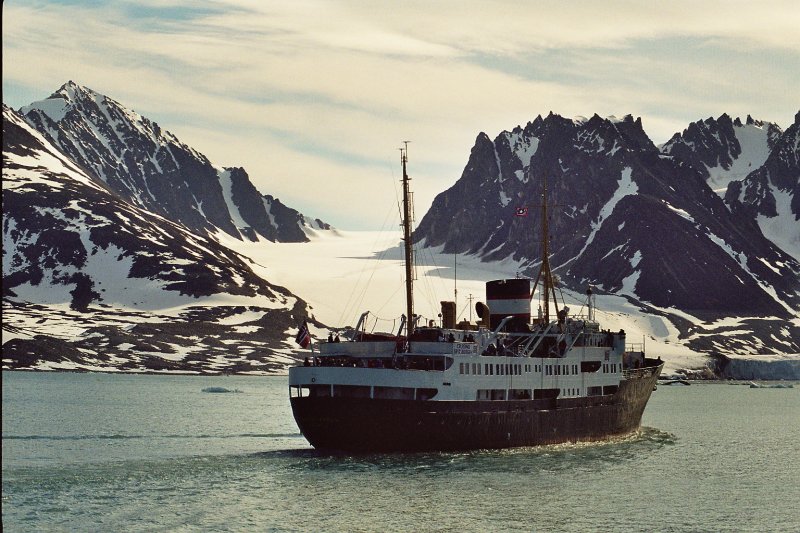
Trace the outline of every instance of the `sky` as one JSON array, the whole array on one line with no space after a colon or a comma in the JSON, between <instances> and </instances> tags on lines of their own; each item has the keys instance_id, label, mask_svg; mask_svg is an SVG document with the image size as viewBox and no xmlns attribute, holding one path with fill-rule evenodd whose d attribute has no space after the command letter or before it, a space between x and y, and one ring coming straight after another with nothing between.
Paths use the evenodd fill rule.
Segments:
<instances>
[{"instance_id":1,"label":"sky","mask_svg":"<svg viewBox=\"0 0 800 533\"><path fill-rule=\"evenodd\" d=\"M639 116L653 141L661 144L694 121L723 114L772 121L786 129L800 108L800 2L789 1L535 1L470 1L404 2L311 0L251 1L11 1L3 2L2 41L3 102L16 109L47 97L69 79L106 95L156 122L221 166L243 166L259 190L300 211L343 229L383 229L398 224L399 146L409 139L409 165L417 220L421 219L436 195L458 180L479 132L494 136L552 112L565 116Z\"/></svg>"}]
</instances>

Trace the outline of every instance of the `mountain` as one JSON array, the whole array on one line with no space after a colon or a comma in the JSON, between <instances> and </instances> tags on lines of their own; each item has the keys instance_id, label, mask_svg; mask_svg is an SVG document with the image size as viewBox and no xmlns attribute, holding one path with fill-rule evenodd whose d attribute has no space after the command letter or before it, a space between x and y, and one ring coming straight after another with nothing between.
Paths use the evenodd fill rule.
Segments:
<instances>
[{"instance_id":1,"label":"mountain","mask_svg":"<svg viewBox=\"0 0 800 533\"><path fill-rule=\"evenodd\" d=\"M328 225L320 221L312 222L295 210L284 205L274 197L260 194L243 168L214 166L204 155L183 143L174 135L150 120L125 107L115 100L70 81L46 99L22 108L20 112L27 121L92 179L105 185L125 201L179 223L196 233L212 234L221 231L241 239L256 240L260 237L270 241L289 242L303 242L308 240L306 232L310 229L329 229Z\"/></svg>"},{"instance_id":2,"label":"mountain","mask_svg":"<svg viewBox=\"0 0 800 533\"><path fill-rule=\"evenodd\" d=\"M732 119L726 113L716 119L712 118L691 123L682 133L677 133L661 147L661 152L684 161L703 173L711 188L722 197L731 181L744 179L747 175L762 166L783 133L777 124L756 120L748 115L744 124L740 118Z\"/></svg>"},{"instance_id":3,"label":"mountain","mask_svg":"<svg viewBox=\"0 0 800 533\"><path fill-rule=\"evenodd\" d=\"M207 158L155 124L109 98L70 82L49 98L16 112L3 106L3 368L205 372L276 372L298 356L292 338L298 322L306 319L321 330L303 299L266 279L284 279L259 251L259 264L221 243L248 253L274 242L303 242L312 231L330 228L257 191L244 168L213 166ZM444 252L467 254L486 262L513 259L521 274L534 276L540 263L541 191L547 179L552 263L564 286L580 295L588 284L617 309L639 308L636 320L656 323L682 346L707 354L797 354L800 350L800 264L798 260L798 119L785 131L770 123L721 117L697 122L659 148L652 143L638 118L567 118L552 113L494 137L479 133L460 179L436 198L415 232L415 240ZM728 184L724 196L712 188Z\"/></svg>"},{"instance_id":4,"label":"mountain","mask_svg":"<svg viewBox=\"0 0 800 533\"><path fill-rule=\"evenodd\" d=\"M746 176L743 180L731 182L725 194L725 201L736 216L756 220L763 234L800 262L800 111L795 116L794 122L776 142L764 164Z\"/></svg>"},{"instance_id":5,"label":"mountain","mask_svg":"<svg viewBox=\"0 0 800 533\"><path fill-rule=\"evenodd\" d=\"M679 159L703 172L710 186L723 197L730 210L738 217L746 217L756 221L764 235L787 253L800 261L800 232L797 228L800 217L800 167L798 163L798 137L800 112L793 123L785 132L776 124L756 120L748 116L744 125L739 118L733 120L725 113L717 119L710 118L693 123L681 133L677 133L661 148L661 152Z\"/></svg>"},{"instance_id":6,"label":"mountain","mask_svg":"<svg viewBox=\"0 0 800 533\"><path fill-rule=\"evenodd\" d=\"M218 372L224 370L267 372L281 369L292 357L292 328L309 314L305 302L285 289L265 281L254 273L248 260L203 233L194 233L182 224L145 209L123 197L110 183L99 181L51 142L51 138L36 131L21 115L3 105L3 368L67 368L105 370Z\"/></svg>"},{"instance_id":7,"label":"mountain","mask_svg":"<svg viewBox=\"0 0 800 533\"><path fill-rule=\"evenodd\" d=\"M510 257L521 263L521 274L534 275L541 260L539 205L544 179L548 180L548 202L550 206L551 263L565 285L579 291L591 284L604 293L622 295L651 313L668 315L692 348L704 351L746 350L797 353L800 349L800 328L790 322L800 308L800 262L766 238L753 218L737 216L709 186L711 167L733 168L745 152L737 135L739 120L716 128L725 138L725 159L720 148L712 158L706 135L695 134L699 126L692 127L659 151L646 134L640 119L591 117L572 120L553 114L499 134L493 141L484 132L478 135L462 175L451 188L438 195L415 231L415 240L450 253L469 253L491 262ZM745 127L766 129L762 139L772 147L770 154L783 145L777 129L751 120ZM688 152L689 138L710 151ZM723 325L728 317L736 317L736 328ZM528 209L529 216L514 216L519 207Z\"/></svg>"}]
</instances>

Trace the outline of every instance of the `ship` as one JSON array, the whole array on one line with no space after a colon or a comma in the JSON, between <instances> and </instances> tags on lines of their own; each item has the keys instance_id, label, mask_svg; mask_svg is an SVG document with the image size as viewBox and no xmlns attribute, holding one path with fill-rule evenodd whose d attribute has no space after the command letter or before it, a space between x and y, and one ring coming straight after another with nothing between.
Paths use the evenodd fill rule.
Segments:
<instances>
[{"instance_id":1,"label":"ship","mask_svg":"<svg viewBox=\"0 0 800 533\"><path fill-rule=\"evenodd\" d=\"M557 297L557 280L550 269L546 179L543 183L541 208L542 258L537 278L510 278L486 282L486 302L475 305L480 321L456 323L455 302L443 301L441 319L424 321L414 313L411 208L406 146L400 150L402 167L406 310L396 331L381 333L366 330L369 313L363 313L355 326L326 341L314 342L303 363L289 369L289 395L294 418L303 436L317 450L351 452L413 452L494 449L604 440L635 433L664 364L661 360L646 357L643 344L628 344L625 332L604 330L596 319L595 294L590 286L586 291L585 314L573 314ZM311 341L306 322L296 338L305 347ZM534 295L540 295L537 315L531 313Z\"/></svg>"}]
</instances>

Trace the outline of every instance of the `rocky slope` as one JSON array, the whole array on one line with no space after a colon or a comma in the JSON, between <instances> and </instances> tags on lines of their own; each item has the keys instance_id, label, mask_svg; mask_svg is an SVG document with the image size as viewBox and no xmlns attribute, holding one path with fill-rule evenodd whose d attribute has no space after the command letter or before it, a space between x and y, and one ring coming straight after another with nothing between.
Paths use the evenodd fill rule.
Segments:
<instances>
[{"instance_id":1,"label":"rocky slope","mask_svg":"<svg viewBox=\"0 0 800 533\"><path fill-rule=\"evenodd\" d=\"M759 352L796 353L800 351L800 328L790 321L800 308L800 262L764 236L755 219L737 215L709 185L709 166L742 165L742 149L731 135L742 121L722 121L730 138L724 144L728 158L688 150L689 143L678 136L660 151L644 132L641 121L632 117L612 118L568 119L552 114L498 135L494 140L482 133L477 138L461 177L450 189L437 196L414 236L429 246L442 246L445 252L475 254L489 262L510 256L522 263L523 274L534 275L540 260L540 198L544 179L548 179L548 202L550 206L551 263L566 285L578 290L591 283L603 292L626 296L649 312L668 314L694 348L704 351L745 349ZM784 147L787 132L750 120L744 127L766 129L762 137L771 157ZM722 326L725 317L739 317L738 330ZM519 207L528 208L528 216L515 216ZM790 172L788 180L796 185L799 176ZM796 145L787 152L797 155ZM695 140L693 146L709 146Z\"/></svg>"},{"instance_id":2,"label":"rocky slope","mask_svg":"<svg viewBox=\"0 0 800 533\"><path fill-rule=\"evenodd\" d=\"M27 122L63 153L94 181L104 184L126 202L155 213L183 225L194 232L210 233L221 231L240 238L256 240L260 237L271 241L290 242L303 242L307 240L305 230L309 227L304 216L272 197L259 193L243 168L214 166L207 158L152 121L125 107L113 99L70 81L46 99L22 108L20 112ZM328 225L316 220L317 228L327 229Z\"/></svg>"},{"instance_id":3,"label":"rocky slope","mask_svg":"<svg viewBox=\"0 0 800 533\"><path fill-rule=\"evenodd\" d=\"M800 165L798 161L798 133L800 129L800 112L785 133L778 125L755 120L748 116L744 125L739 118L732 120L726 115L693 123L681 133L676 133L670 141L660 148L663 153L671 155L700 170L705 176L710 186L722 196L734 215L756 221L763 234L787 253L800 261L800 232L797 228L800 221Z\"/></svg>"},{"instance_id":4,"label":"rocky slope","mask_svg":"<svg viewBox=\"0 0 800 533\"><path fill-rule=\"evenodd\" d=\"M307 314L306 303L283 288L271 284L253 273L248 260L214 240L130 202L105 182L99 182L6 105L3 110L3 368L59 367L114 370L269 371L283 367L293 356L292 330ZM225 345L235 340L235 348Z\"/></svg>"}]
</instances>

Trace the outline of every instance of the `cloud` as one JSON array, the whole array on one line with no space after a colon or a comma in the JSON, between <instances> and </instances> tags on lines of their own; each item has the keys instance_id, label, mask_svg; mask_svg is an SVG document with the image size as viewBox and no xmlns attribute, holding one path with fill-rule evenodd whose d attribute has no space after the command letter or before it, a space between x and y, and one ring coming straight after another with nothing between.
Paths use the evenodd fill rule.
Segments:
<instances>
[{"instance_id":1,"label":"cloud","mask_svg":"<svg viewBox=\"0 0 800 533\"><path fill-rule=\"evenodd\" d=\"M793 91L800 80L800 12L792 2L672 2L664 5L635 2L541 2L528 6L513 2L447 2L390 4L375 2L176 2L165 8L159 2L95 4L91 3L4 5L3 80L17 98L33 94L27 101L6 102L17 107L44 97L70 78L84 84L155 120L218 164L245 166L259 189L311 215L325 212L327 222L346 227L375 227L385 218L382 202L391 206L395 200L391 186L399 142L411 138L418 218L435 196L458 179L478 131L492 136L551 111L565 115L642 115L645 127L657 143L694 120L726 112L788 123L798 107ZM361 197L369 200L357 216L350 206Z\"/></svg>"}]
</instances>

